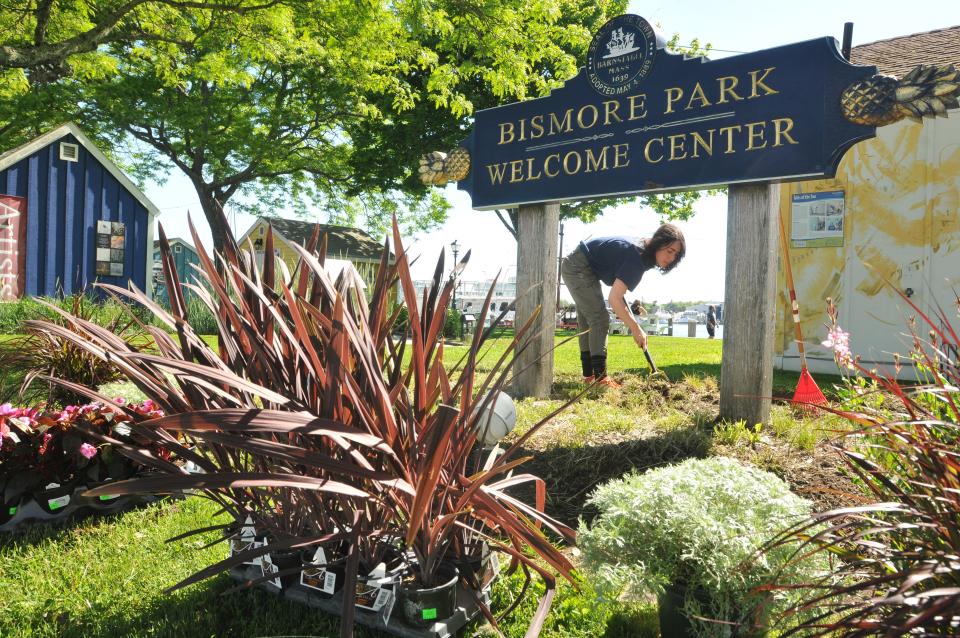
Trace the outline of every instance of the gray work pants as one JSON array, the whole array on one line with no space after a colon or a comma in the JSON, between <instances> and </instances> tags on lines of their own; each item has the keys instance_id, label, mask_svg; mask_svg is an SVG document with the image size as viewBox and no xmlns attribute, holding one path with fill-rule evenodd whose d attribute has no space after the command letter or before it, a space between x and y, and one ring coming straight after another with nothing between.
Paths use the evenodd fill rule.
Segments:
<instances>
[{"instance_id":1,"label":"gray work pants","mask_svg":"<svg viewBox=\"0 0 960 638\"><path fill-rule=\"evenodd\" d=\"M561 260L561 271L564 282L576 305L578 322L580 332L590 330L585 334L580 334L579 339L580 351L588 351L593 355L606 355L607 334L610 322L603 296L600 281L590 266L584 253L579 247Z\"/></svg>"}]
</instances>

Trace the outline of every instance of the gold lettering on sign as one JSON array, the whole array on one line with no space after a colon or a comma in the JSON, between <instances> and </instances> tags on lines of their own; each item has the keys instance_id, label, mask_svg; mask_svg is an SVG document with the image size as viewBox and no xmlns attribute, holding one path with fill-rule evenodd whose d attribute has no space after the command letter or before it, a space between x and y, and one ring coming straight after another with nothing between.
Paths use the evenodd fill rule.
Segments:
<instances>
[{"instance_id":1,"label":"gold lettering on sign","mask_svg":"<svg viewBox=\"0 0 960 638\"><path fill-rule=\"evenodd\" d=\"M673 112L673 104L682 98L683 94L683 90L678 87L673 87L665 89L667 104L664 114L667 114Z\"/></svg>"},{"instance_id":2,"label":"gold lettering on sign","mask_svg":"<svg viewBox=\"0 0 960 638\"><path fill-rule=\"evenodd\" d=\"M711 102L707 98L702 87L698 81L694 87L692 94L684 110L689 110L694 108L694 101L696 100L700 102L699 107L705 107L710 106Z\"/></svg>"},{"instance_id":3,"label":"gold lettering on sign","mask_svg":"<svg viewBox=\"0 0 960 638\"><path fill-rule=\"evenodd\" d=\"M789 135L789 131L793 129L794 123L792 118L776 118L772 120L774 125L774 147L782 145L781 136L787 139L790 144L797 144L798 142Z\"/></svg>"},{"instance_id":4,"label":"gold lettering on sign","mask_svg":"<svg viewBox=\"0 0 960 638\"><path fill-rule=\"evenodd\" d=\"M597 108L591 104L587 104L579 109L577 116L577 122L579 127L584 130L592 128L597 122L599 115ZM585 111L592 113L592 117L589 124L586 124L583 116Z\"/></svg>"},{"instance_id":5,"label":"gold lettering on sign","mask_svg":"<svg viewBox=\"0 0 960 638\"><path fill-rule=\"evenodd\" d=\"M748 141L746 149L748 151L765 148L767 144L763 138L766 124L766 122L753 122L745 125L747 128ZM762 142L763 143L758 145L754 142Z\"/></svg>"},{"instance_id":6,"label":"gold lettering on sign","mask_svg":"<svg viewBox=\"0 0 960 638\"><path fill-rule=\"evenodd\" d=\"M522 170L523 166L523 160L514 160L510 162L510 168L511 172L510 183L523 182L523 174Z\"/></svg>"},{"instance_id":7,"label":"gold lettering on sign","mask_svg":"<svg viewBox=\"0 0 960 638\"><path fill-rule=\"evenodd\" d=\"M684 149L684 144L685 134L677 134L668 136L670 143L670 153L668 161L674 161L686 158L686 153Z\"/></svg>"},{"instance_id":8,"label":"gold lettering on sign","mask_svg":"<svg viewBox=\"0 0 960 638\"><path fill-rule=\"evenodd\" d=\"M560 174L559 168L553 172L550 171L550 162L553 158L559 163L560 156L558 152L557 154L548 155L544 161L544 172L547 176L551 178L555 177Z\"/></svg>"},{"instance_id":9,"label":"gold lettering on sign","mask_svg":"<svg viewBox=\"0 0 960 638\"><path fill-rule=\"evenodd\" d=\"M613 168L629 167L629 160L627 157L627 153L629 149L629 144L627 143L613 145L614 153L614 163ZM621 160L625 161L621 165Z\"/></svg>"},{"instance_id":10,"label":"gold lettering on sign","mask_svg":"<svg viewBox=\"0 0 960 638\"><path fill-rule=\"evenodd\" d=\"M556 113L550 113L549 135L553 135L564 132L572 132L572 122L571 124L573 109L571 108L565 112L563 120L558 119Z\"/></svg>"},{"instance_id":11,"label":"gold lettering on sign","mask_svg":"<svg viewBox=\"0 0 960 638\"><path fill-rule=\"evenodd\" d=\"M544 117L541 113L541 115L537 115L531 118L531 127L533 131L530 135L531 139L538 139L544 135L544 128L543 123Z\"/></svg>"},{"instance_id":12,"label":"gold lettering on sign","mask_svg":"<svg viewBox=\"0 0 960 638\"><path fill-rule=\"evenodd\" d=\"M692 132L693 147L691 155L691 158L699 158L698 151L698 144L705 151L708 156L712 156L713 141L715 129L709 129L707 132L709 136L709 141L707 141L697 132Z\"/></svg>"},{"instance_id":13,"label":"gold lettering on sign","mask_svg":"<svg viewBox=\"0 0 960 638\"><path fill-rule=\"evenodd\" d=\"M743 99L735 91L739 81L735 76L725 76L718 78L719 90L720 95L717 103L720 104L728 102L727 95L728 94L732 96L734 101L738 101Z\"/></svg>"},{"instance_id":14,"label":"gold lettering on sign","mask_svg":"<svg viewBox=\"0 0 960 638\"><path fill-rule=\"evenodd\" d=\"M645 143L644 152L644 156L647 162L653 164L657 163L663 160L663 156L662 149L664 140L661 136L657 138L652 138ZM656 159L653 158L651 154L652 147L654 143L659 143L661 149L660 156Z\"/></svg>"},{"instance_id":15,"label":"gold lettering on sign","mask_svg":"<svg viewBox=\"0 0 960 638\"><path fill-rule=\"evenodd\" d=\"M491 183L494 184L501 184L506 172L507 165L505 164L495 164L487 165Z\"/></svg>"},{"instance_id":16,"label":"gold lettering on sign","mask_svg":"<svg viewBox=\"0 0 960 638\"><path fill-rule=\"evenodd\" d=\"M646 94L639 94L637 95L632 95L628 97L630 108L630 113L628 121L645 118L647 114L645 100L646 102Z\"/></svg>"},{"instance_id":17,"label":"gold lettering on sign","mask_svg":"<svg viewBox=\"0 0 960 638\"><path fill-rule=\"evenodd\" d=\"M722 135L726 135L727 139L727 147L723 154L731 154L735 152L733 146L733 132L735 131L739 132L742 128L741 124L733 126L721 127L719 130Z\"/></svg>"},{"instance_id":18,"label":"gold lettering on sign","mask_svg":"<svg viewBox=\"0 0 960 638\"><path fill-rule=\"evenodd\" d=\"M769 67L763 71L763 75L758 78L756 74L760 74L760 70L750 71L752 91L750 96L751 98L760 97L759 93L756 91L761 86L765 92L764 95L770 95L780 93L767 85L763 81L771 72L775 70L775 67Z\"/></svg>"},{"instance_id":19,"label":"gold lettering on sign","mask_svg":"<svg viewBox=\"0 0 960 638\"><path fill-rule=\"evenodd\" d=\"M599 157L595 157L592 149L586 149L586 167L584 172L587 173L597 171L603 171L608 169L607 164L607 154L608 146L604 146L601 150Z\"/></svg>"},{"instance_id":20,"label":"gold lettering on sign","mask_svg":"<svg viewBox=\"0 0 960 638\"><path fill-rule=\"evenodd\" d=\"M611 118L615 118L615 122L622 122L622 118L617 114L620 104L618 100L608 100L603 102L605 111L604 120L604 125L609 125L611 121Z\"/></svg>"},{"instance_id":21,"label":"gold lettering on sign","mask_svg":"<svg viewBox=\"0 0 960 638\"><path fill-rule=\"evenodd\" d=\"M579 172L581 168L582 162L580 155L577 151L570 151L564 156L562 164L564 172L568 175L573 175ZM576 161L576 166L572 169L568 166L568 162L572 156Z\"/></svg>"},{"instance_id":22,"label":"gold lettering on sign","mask_svg":"<svg viewBox=\"0 0 960 638\"><path fill-rule=\"evenodd\" d=\"M500 130L500 140L497 145L507 144L512 142L514 138L514 125L508 122L499 124Z\"/></svg>"},{"instance_id":23,"label":"gold lettering on sign","mask_svg":"<svg viewBox=\"0 0 960 638\"><path fill-rule=\"evenodd\" d=\"M538 170L536 174L534 174L535 167L534 166L535 158L529 157L527 160L527 181L535 181L539 179L543 175Z\"/></svg>"}]
</instances>

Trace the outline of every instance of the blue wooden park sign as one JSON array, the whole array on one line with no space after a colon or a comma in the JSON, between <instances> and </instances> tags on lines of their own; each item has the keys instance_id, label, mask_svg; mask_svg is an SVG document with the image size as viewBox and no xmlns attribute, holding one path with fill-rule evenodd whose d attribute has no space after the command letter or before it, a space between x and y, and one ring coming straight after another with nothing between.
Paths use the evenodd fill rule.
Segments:
<instances>
[{"instance_id":1,"label":"blue wooden park sign","mask_svg":"<svg viewBox=\"0 0 960 638\"><path fill-rule=\"evenodd\" d=\"M656 191L687 190L736 183L833 176L844 152L857 142L875 136L873 123L855 123L840 110L843 92L875 75L877 68L851 65L841 56L834 39L827 37L713 61L670 54L646 19L626 14L610 20L593 38L585 68L549 96L476 112L472 134L461 144L469 172L452 177L471 195L473 208L483 210L537 202L585 199Z\"/></svg>"}]
</instances>

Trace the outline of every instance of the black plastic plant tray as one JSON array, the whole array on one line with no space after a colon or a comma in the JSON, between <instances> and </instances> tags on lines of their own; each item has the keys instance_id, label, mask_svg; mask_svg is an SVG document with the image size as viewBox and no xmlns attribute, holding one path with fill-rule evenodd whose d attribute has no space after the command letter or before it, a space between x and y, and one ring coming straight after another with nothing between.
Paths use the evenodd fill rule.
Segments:
<instances>
[{"instance_id":1,"label":"black plastic plant tray","mask_svg":"<svg viewBox=\"0 0 960 638\"><path fill-rule=\"evenodd\" d=\"M458 587L457 598L457 609L453 616L426 628L413 628L402 621L398 607L395 607L392 615L385 624L380 614L369 612L359 608L355 610L354 618L356 623L404 638L451 638L480 613L479 609L470 593L462 587ZM262 582L258 587L283 596L290 600L316 608L333 615L342 616L343 608L343 600L342 591L329 598L323 597L312 590L299 584L295 584L283 590L268 582ZM262 576L262 571L255 567L239 567L230 570L230 576L237 581L253 580ZM488 592L481 594L483 600L488 601Z\"/></svg>"}]
</instances>

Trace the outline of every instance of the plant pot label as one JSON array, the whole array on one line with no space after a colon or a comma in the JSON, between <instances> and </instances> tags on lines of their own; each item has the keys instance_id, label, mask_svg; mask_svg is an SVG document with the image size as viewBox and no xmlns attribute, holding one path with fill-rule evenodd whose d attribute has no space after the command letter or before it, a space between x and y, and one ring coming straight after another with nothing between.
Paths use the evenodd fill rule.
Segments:
<instances>
[{"instance_id":1,"label":"plant pot label","mask_svg":"<svg viewBox=\"0 0 960 638\"><path fill-rule=\"evenodd\" d=\"M337 574L329 571L324 567L318 567L314 566L303 569L301 573L300 584L306 587L313 589L332 595L335 591ZM317 548L315 553L311 562L317 565L327 565L327 560L323 548Z\"/></svg>"},{"instance_id":2,"label":"plant pot label","mask_svg":"<svg viewBox=\"0 0 960 638\"><path fill-rule=\"evenodd\" d=\"M277 565L273 563L272 558L268 552L259 558L261 568L264 576L274 575L274 577L266 581L279 589L282 589L282 584L280 578L276 575L279 571Z\"/></svg>"},{"instance_id":3,"label":"plant pot label","mask_svg":"<svg viewBox=\"0 0 960 638\"><path fill-rule=\"evenodd\" d=\"M356 593L356 607L379 614L386 623L390 616L396 599L395 592L391 589L367 582L357 582Z\"/></svg>"},{"instance_id":4,"label":"plant pot label","mask_svg":"<svg viewBox=\"0 0 960 638\"><path fill-rule=\"evenodd\" d=\"M396 586L400 579L397 574L387 574L385 563L380 563L366 578L358 579L356 586L356 607L376 613L381 616L382 621L387 624L396 601Z\"/></svg>"},{"instance_id":5,"label":"plant pot label","mask_svg":"<svg viewBox=\"0 0 960 638\"><path fill-rule=\"evenodd\" d=\"M244 524L240 531L239 538L234 538L230 540L229 546L230 556L236 555L242 552L260 547L264 544L255 540L256 535L252 520L249 515L244 522ZM261 557L257 557L244 562L242 564L261 568L262 573Z\"/></svg>"}]
</instances>

